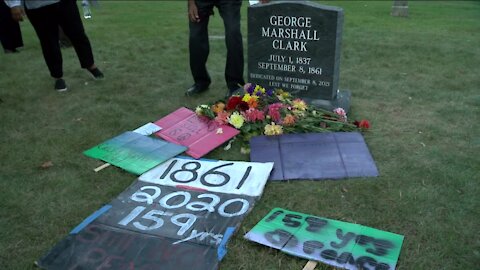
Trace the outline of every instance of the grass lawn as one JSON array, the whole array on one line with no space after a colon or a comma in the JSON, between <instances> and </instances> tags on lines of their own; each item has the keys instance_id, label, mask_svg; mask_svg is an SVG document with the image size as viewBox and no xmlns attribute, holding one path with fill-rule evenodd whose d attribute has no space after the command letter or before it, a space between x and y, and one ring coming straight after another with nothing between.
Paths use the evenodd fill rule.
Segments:
<instances>
[{"instance_id":1,"label":"grass lawn","mask_svg":"<svg viewBox=\"0 0 480 270\"><path fill-rule=\"evenodd\" d=\"M480 262L480 182L480 2L436 1L409 1L409 18L390 17L392 1L331 1L323 3L344 7L345 17L341 65L340 88L352 90L351 118L368 118L373 126L364 136L380 172L380 177L319 182L303 181L267 184L264 194L228 245L228 254L220 265L221 269L302 269L306 261L245 240L241 237L275 206L291 210L364 225L404 235L405 239L397 269L477 269ZM106 80L94 82L86 71L80 69L73 49L63 49L65 78L70 88L66 93L56 93L41 54L39 43L29 22L21 23L25 46L20 54L0 55L0 269L33 269L33 263L87 216L115 197L135 180L135 176L112 166L98 173L91 171L101 162L82 156L83 151L107 139L161 117L182 106L192 107L222 98L226 90L223 78L225 50L223 39L212 39L209 66L213 81L210 91L198 97L184 97L184 90L192 84L188 63L188 27L185 1L100 1L100 8L93 9L93 18L84 24L93 46L97 64L105 72ZM242 154L235 147L227 153L219 148L206 157L216 159L247 160L248 156ZM223 35L222 22L218 14L211 20L210 35ZM247 9L244 4L242 19L245 45ZM50 160L54 165L44 170L40 165ZM315 269L333 269L324 264Z\"/></svg>"}]
</instances>

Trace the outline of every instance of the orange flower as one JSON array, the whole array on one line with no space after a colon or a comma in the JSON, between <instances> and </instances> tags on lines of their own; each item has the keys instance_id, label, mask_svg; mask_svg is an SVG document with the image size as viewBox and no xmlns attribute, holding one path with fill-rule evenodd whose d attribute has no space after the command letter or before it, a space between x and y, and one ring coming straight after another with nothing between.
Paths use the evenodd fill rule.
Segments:
<instances>
[{"instance_id":1,"label":"orange flower","mask_svg":"<svg viewBox=\"0 0 480 270\"><path fill-rule=\"evenodd\" d=\"M249 108L256 108L258 107L258 103L256 99L251 98L251 99L248 100L247 103L249 106Z\"/></svg>"},{"instance_id":2,"label":"orange flower","mask_svg":"<svg viewBox=\"0 0 480 270\"><path fill-rule=\"evenodd\" d=\"M283 122L283 124L286 126L290 126L295 124L296 118L292 114L288 114L284 117Z\"/></svg>"},{"instance_id":3,"label":"orange flower","mask_svg":"<svg viewBox=\"0 0 480 270\"><path fill-rule=\"evenodd\" d=\"M219 102L211 106L212 111L216 113L217 115L220 112L224 111L225 105L223 102Z\"/></svg>"}]
</instances>

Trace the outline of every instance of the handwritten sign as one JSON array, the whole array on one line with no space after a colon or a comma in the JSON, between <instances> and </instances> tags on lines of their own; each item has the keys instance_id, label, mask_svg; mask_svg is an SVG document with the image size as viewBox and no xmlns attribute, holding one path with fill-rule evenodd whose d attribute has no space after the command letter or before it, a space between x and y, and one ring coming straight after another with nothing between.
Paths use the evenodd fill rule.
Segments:
<instances>
[{"instance_id":1,"label":"handwritten sign","mask_svg":"<svg viewBox=\"0 0 480 270\"><path fill-rule=\"evenodd\" d=\"M172 245L173 241L167 238L114 229L94 221L77 234L71 234L62 240L36 263L43 269L107 269L124 270L137 269L141 270L188 269L209 270L218 268L217 252L216 248L190 243L184 243L180 245Z\"/></svg>"},{"instance_id":2,"label":"handwritten sign","mask_svg":"<svg viewBox=\"0 0 480 270\"><path fill-rule=\"evenodd\" d=\"M107 205L98 210L72 230L71 234L61 241L37 262L40 267L46 269L135 269L164 270L195 269L206 270L217 269L219 263L226 254L226 243L239 226L242 221L251 210L261 194L273 164L221 161L202 161L190 159L171 159L163 169L156 168L152 181L136 181ZM252 187L257 187L258 191L253 192ZM217 193L216 188L224 191ZM253 196L247 194L259 194Z\"/></svg>"},{"instance_id":3,"label":"handwritten sign","mask_svg":"<svg viewBox=\"0 0 480 270\"><path fill-rule=\"evenodd\" d=\"M143 173L163 162L185 151L186 147L167 142L159 139L149 137L133 132L125 132L125 133L106 141L99 145L85 151L84 152L85 155L93 158L99 159L138 175Z\"/></svg>"},{"instance_id":4,"label":"handwritten sign","mask_svg":"<svg viewBox=\"0 0 480 270\"><path fill-rule=\"evenodd\" d=\"M268 246L279 249L289 254L311 260L320 261L333 266L352 270L361 269L394 270L399 256L404 236L360 225L294 212L280 208L275 208L250 231L245 235L246 239Z\"/></svg>"},{"instance_id":5,"label":"handwritten sign","mask_svg":"<svg viewBox=\"0 0 480 270\"><path fill-rule=\"evenodd\" d=\"M199 189L234 194L243 194L251 196L260 196L267 180L273 167L273 162L262 163L256 162L249 162L210 160L194 160L188 159L174 158L149 171L138 178L142 181L158 184L172 186L187 186Z\"/></svg>"},{"instance_id":6,"label":"handwritten sign","mask_svg":"<svg viewBox=\"0 0 480 270\"><path fill-rule=\"evenodd\" d=\"M223 239L223 235L229 227L236 227L251 209L255 201L254 197L232 194L209 192L181 189L174 187L157 185L140 181L137 181L110 203L113 208L99 218L97 222L121 229L165 237L175 240L173 244L188 242L218 247Z\"/></svg>"},{"instance_id":7,"label":"handwritten sign","mask_svg":"<svg viewBox=\"0 0 480 270\"><path fill-rule=\"evenodd\" d=\"M207 118L197 116L194 112L186 108L181 108L154 123L163 129L154 134L172 143L183 145L188 147L187 154L195 158L200 158L230 139L237 135L239 131L232 127L225 125L221 125L214 121Z\"/></svg>"}]
</instances>

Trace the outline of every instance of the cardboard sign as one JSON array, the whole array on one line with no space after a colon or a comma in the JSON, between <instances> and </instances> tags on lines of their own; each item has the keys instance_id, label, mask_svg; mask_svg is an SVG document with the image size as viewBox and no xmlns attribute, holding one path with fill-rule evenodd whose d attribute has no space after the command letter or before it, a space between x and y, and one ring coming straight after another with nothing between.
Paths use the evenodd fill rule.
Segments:
<instances>
[{"instance_id":1,"label":"cardboard sign","mask_svg":"<svg viewBox=\"0 0 480 270\"><path fill-rule=\"evenodd\" d=\"M309 179L313 180L328 179L337 179L355 177L374 177L378 176L378 170L362 135L357 132L331 132L325 133L287 134L277 136L261 136L253 137L250 141L251 150L250 155L250 160L256 162L274 162L274 168L269 180L288 180Z\"/></svg>"},{"instance_id":2,"label":"cardboard sign","mask_svg":"<svg viewBox=\"0 0 480 270\"><path fill-rule=\"evenodd\" d=\"M231 227L236 228L251 209L255 201L254 197L239 195L181 189L174 187L157 185L140 181L137 181L110 203L112 209L97 219L99 223L120 229L170 238L174 245L189 242L211 246L217 248L223 239L225 232Z\"/></svg>"},{"instance_id":3,"label":"cardboard sign","mask_svg":"<svg viewBox=\"0 0 480 270\"><path fill-rule=\"evenodd\" d=\"M115 229L93 221L78 233L69 235L62 240L36 263L42 269L56 270L75 269L108 269L123 270L138 269L143 270L184 269L211 270L218 268L217 252L215 248L192 243L184 243L180 245L172 245L173 240L167 238Z\"/></svg>"},{"instance_id":4,"label":"cardboard sign","mask_svg":"<svg viewBox=\"0 0 480 270\"><path fill-rule=\"evenodd\" d=\"M200 158L230 139L237 135L239 131L232 127L227 125L221 125L214 121L204 117L199 117L192 111L186 108L181 108L154 123L163 129L154 134L172 143L183 145L188 147L187 154L195 158Z\"/></svg>"},{"instance_id":5,"label":"cardboard sign","mask_svg":"<svg viewBox=\"0 0 480 270\"><path fill-rule=\"evenodd\" d=\"M242 194L250 196L260 196L263 191L263 188L273 167L273 162L266 163L211 160L194 160L188 159L174 158L149 171L138 178L142 181L158 184L172 186L187 186L203 190L235 194Z\"/></svg>"},{"instance_id":6,"label":"cardboard sign","mask_svg":"<svg viewBox=\"0 0 480 270\"><path fill-rule=\"evenodd\" d=\"M404 236L360 225L290 211L285 209L275 208L250 231L245 235L246 239L271 247L278 249L289 254L311 260L318 261L337 267L354 270L361 269L371 269L394 270L400 253Z\"/></svg>"},{"instance_id":7,"label":"cardboard sign","mask_svg":"<svg viewBox=\"0 0 480 270\"><path fill-rule=\"evenodd\" d=\"M154 182L136 181L109 204L94 213L73 229L69 236L61 241L37 262L40 267L46 269L137 269L160 270L195 269L206 270L217 269L219 263L225 255L227 242L253 207L259 197L242 194L247 193L261 194L273 164L266 165L265 173L258 173L260 165L243 162L234 166L225 161L224 163L179 159L172 159L167 166L167 170L162 172L172 185L162 185ZM250 172L239 180L229 170L221 171L231 165ZM213 189L225 186L222 192L187 186L191 183L208 183L204 186ZM176 181L183 181L183 185L173 185ZM261 191L254 192L250 189L255 186ZM234 193L229 190L235 191L237 187L240 192ZM230 187L229 182L237 184ZM184 178L190 173L189 179ZM250 179L250 174L256 178ZM217 185L211 188L207 185ZM172 161L183 162L177 164Z\"/></svg>"},{"instance_id":8,"label":"cardboard sign","mask_svg":"<svg viewBox=\"0 0 480 270\"><path fill-rule=\"evenodd\" d=\"M99 145L85 151L84 152L85 155L93 158L99 159L138 175L143 173L163 162L185 151L186 147L167 142L162 140L149 137L133 132L125 132L125 133L106 141Z\"/></svg>"}]
</instances>

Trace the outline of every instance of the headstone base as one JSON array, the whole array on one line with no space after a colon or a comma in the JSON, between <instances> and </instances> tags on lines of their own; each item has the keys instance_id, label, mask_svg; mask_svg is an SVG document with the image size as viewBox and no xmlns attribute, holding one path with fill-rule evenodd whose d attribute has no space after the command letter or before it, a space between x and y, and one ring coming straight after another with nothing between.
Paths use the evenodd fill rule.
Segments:
<instances>
[{"instance_id":1,"label":"headstone base","mask_svg":"<svg viewBox=\"0 0 480 270\"><path fill-rule=\"evenodd\" d=\"M348 113L350 107L351 93L349 90L339 90L335 99L331 100L313 99L305 99L307 102L313 105L326 110L331 111L334 109L339 107L342 108Z\"/></svg>"}]
</instances>

